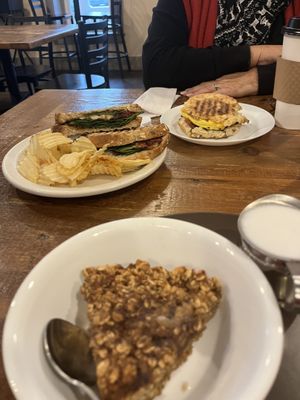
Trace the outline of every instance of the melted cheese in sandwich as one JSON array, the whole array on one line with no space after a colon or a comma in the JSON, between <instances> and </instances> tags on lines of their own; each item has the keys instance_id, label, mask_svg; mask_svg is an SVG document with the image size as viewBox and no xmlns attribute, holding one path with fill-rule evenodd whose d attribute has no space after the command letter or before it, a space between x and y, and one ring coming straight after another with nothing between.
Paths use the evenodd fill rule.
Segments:
<instances>
[{"instance_id":1,"label":"melted cheese in sandwich","mask_svg":"<svg viewBox=\"0 0 300 400\"><path fill-rule=\"evenodd\" d=\"M199 119L197 120L192 117L186 113L182 111L181 114L183 117L189 120L195 125L205 129L219 130L223 130L225 127L226 126L222 123L218 123L210 120Z\"/></svg>"}]
</instances>

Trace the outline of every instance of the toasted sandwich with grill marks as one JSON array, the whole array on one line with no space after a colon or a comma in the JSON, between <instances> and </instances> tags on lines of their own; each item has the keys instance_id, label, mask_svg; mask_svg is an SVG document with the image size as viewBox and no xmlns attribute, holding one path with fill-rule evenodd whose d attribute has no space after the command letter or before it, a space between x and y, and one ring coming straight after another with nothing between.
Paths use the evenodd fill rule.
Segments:
<instances>
[{"instance_id":1,"label":"toasted sandwich with grill marks","mask_svg":"<svg viewBox=\"0 0 300 400\"><path fill-rule=\"evenodd\" d=\"M206 93L191 97L190 99L185 102L181 110L181 117L177 123L184 133L193 138L211 138L216 139L229 137L237 133L241 125L249 122L247 118L239 112L241 108L237 100L229 96L217 93Z\"/></svg>"}]
</instances>

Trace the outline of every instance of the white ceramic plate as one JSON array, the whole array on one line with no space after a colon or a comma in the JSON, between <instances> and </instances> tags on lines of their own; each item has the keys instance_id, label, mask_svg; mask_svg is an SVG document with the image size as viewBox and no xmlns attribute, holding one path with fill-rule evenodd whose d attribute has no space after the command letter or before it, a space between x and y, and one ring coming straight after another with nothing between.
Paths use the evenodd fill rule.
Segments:
<instances>
[{"instance_id":1,"label":"white ceramic plate","mask_svg":"<svg viewBox=\"0 0 300 400\"><path fill-rule=\"evenodd\" d=\"M75 187L63 186L51 187L33 183L26 179L18 172L17 167L19 157L28 145L30 138L26 138L10 149L3 159L2 168L5 178L16 188L29 193L41 196L48 197L62 198L83 197L102 194L118 190L134 184L146 178L157 170L161 165L163 163L166 156L167 148L157 157L147 165L136 171L124 174L123 176L118 178L116 177L100 175L87 178L87 179Z\"/></svg>"},{"instance_id":2,"label":"white ceramic plate","mask_svg":"<svg viewBox=\"0 0 300 400\"><path fill-rule=\"evenodd\" d=\"M170 268L180 265L204 269L211 275L219 277L224 287L224 298L220 307L201 339L195 344L192 354L184 364L173 373L162 394L156 400L221 400L260 400L264 399L273 382L279 367L283 346L283 330L281 316L273 292L261 271L240 249L222 236L197 225L177 220L157 217L153 218L135 218L116 221L97 226L82 232L63 243L42 259L26 278L17 292L11 304L5 323L3 337L3 355L6 374L12 390L18 400L75 400L74 395L68 387L56 377L46 363L42 349L42 333L48 320L55 317L63 318L86 327L85 306L79 294L81 282L80 272L85 266L117 262L126 265L138 258L147 260L153 265L161 265ZM183 385L188 388L184 392Z\"/></svg>"},{"instance_id":3,"label":"white ceramic plate","mask_svg":"<svg viewBox=\"0 0 300 400\"><path fill-rule=\"evenodd\" d=\"M175 107L169 110L161 116L161 123L165 123L168 127L171 133L179 138L196 144L212 146L227 146L241 143L258 138L272 130L275 124L275 121L272 115L268 112L256 106L240 103L241 107L241 112L247 117L250 122L248 124L241 126L238 133L228 138L218 139L202 139L192 138L188 136L182 131L178 125L178 121L180 117L180 110L182 106Z\"/></svg>"}]
</instances>

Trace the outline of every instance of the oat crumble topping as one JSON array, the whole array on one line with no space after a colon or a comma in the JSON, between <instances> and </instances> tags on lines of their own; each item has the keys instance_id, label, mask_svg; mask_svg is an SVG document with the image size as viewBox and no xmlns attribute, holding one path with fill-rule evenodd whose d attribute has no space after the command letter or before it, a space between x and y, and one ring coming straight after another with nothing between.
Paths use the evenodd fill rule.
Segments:
<instances>
[{"instance_id":1,"label":"oat crumble topping","mask_svg":"<svg viewBox=\"0 0 300 400\"><path fill-rule=\"evenodd\" d=\"M199 338L206 327L206 323L213 317L221 299L221 286L216 278L208 278L204 271L197 271L182 266L169 271L161 266L152 267L145 261L138 260L126 267L117 264L86 268L83 273L84 279L81 291L88 305L88 315L90 322L90 342L96 366L97 383L102 400L149 400L160 394L172 371L184 362L192 350L192 343Z\"/></svg>"}]
</instances>

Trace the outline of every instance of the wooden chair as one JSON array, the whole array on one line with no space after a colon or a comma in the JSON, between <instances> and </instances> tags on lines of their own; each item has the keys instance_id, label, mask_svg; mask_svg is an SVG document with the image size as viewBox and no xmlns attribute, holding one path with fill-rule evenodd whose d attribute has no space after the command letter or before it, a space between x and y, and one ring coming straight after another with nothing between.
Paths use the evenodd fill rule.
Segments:
<instances>
[{"instance_id":1,"label":"wooden chair","mask_svg":"<svg viewBox=\"0 0 300 400\"><path fill-rule=\"evenodd\" d=\"M79 0L74 0L74 4L75 18L77 22L82 19L85 21L92 20L95 22L100 20L103 18L108 18L109 24L109 36L111 36L113 40L112 44L114 48L109 47L108 57L110 61L111 60L115 59L117 60L120 73L121 77L124 78L124 72L122 60L125 59L127 64L128 71L131 71L131 67L126 44L124 31L123 26L123 17L122 0L110 0L110 5L111 11L109 15L105 16L99 15L95 12L89 15L82 15L80 9L80 5Z\"/></svg>"},{"instance_id":2,"label":"wooden chair","mask_svg":"<svg viewBox=\"0 0 300 400\"><path fill-rule=\"evenodd\" d=\"M17 79L19 83L26 83L30 94L32 94L36 91L38 87L40 82L47 81L56 76L54 68L50 64L49 66L43 65L36 65L33 63L29 64L25 62L25 58L22 51L18 52L21 63L21 65L15 66L16 76L17 74ZM50 58L51 60L52 48L52 44L49 44L49 50Z\"/></svg>"},{"instance_id":3,"label":"wooden chair","mask_svg":"<svg viewBox=\"0 0 300 400\"><path fill-rule=\"evenodd\" d=\"M44 0L28 0L32 15L32 17L36 18L36 24L40 24L39 17L43 17L46 24L52 24L58 22L63 24L69 21L73 24L73 16L70 14L65 14L53 16L49 13L45 5ZM68 64L69 70L73 71L72 63L72 59L78 55L78 52L76 36L74 36L74 44L75 50L73 51L70 50L67 38L62 38L63 42L64 50L54 50L52 56L56 59L66 59ZM49 52L47 51L47 47L41 47L39 52L40 62L42 64L44 59L49 59Z\"/></svg>"},{"instance_id":4,"label":"wooden chair","mask_svg":"<svg viewBox=\"0 0 300 400\"><path fill-rule=\"evenodd\" d=\"M109 29L113 37L114 44L115 48L109 50L109 59L117 59L121 77L123 78L124 76L122 61L122 58L126 60L128 71L131 71L131 67L126 44L125 40L125 36L123 26L123 19L122 0L111 0L111 7L110 24Z\"/></svg>"},{"instance_id":5,"label":"wooden chair","mask_svg":"<svg viewBox=\"0 0 300 400\"><path fill-rule=\"evenodd\" d=\"M75 90L98 88L109 88L108 59L108 19L104 19L94 23L85 23L82 21L78 21L79 32L78 36L79 40L80 64L81 73L62 74L57 76L52 81L40 84L39 88L42 89L77 89Z\"/></svg>"}]
</instances>

